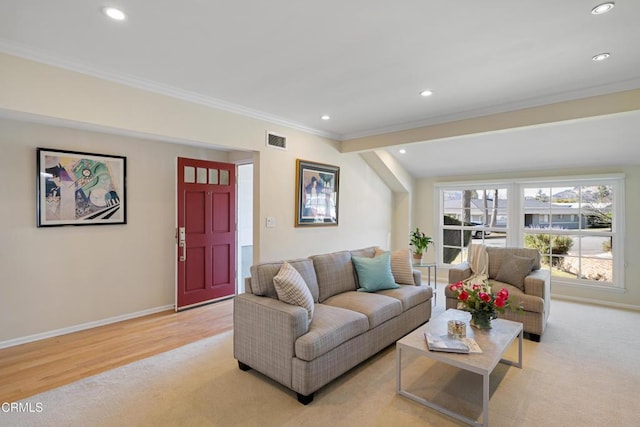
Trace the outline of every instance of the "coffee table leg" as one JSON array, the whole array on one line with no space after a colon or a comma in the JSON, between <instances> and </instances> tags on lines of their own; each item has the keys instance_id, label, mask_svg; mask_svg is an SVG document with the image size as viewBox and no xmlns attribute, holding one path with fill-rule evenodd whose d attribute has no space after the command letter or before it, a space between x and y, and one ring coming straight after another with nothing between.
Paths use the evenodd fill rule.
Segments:
<instances>
[{"instance_id":1,"label":"coffee table leg","mask_svg":"<svg viewBox=\"0 0 640 427\"><path fill-rule=\"evenodd\" d=\"M523 364L523 330L521 330L518 339L518 345L519 351L518 360L518 364L516 365L518 368L522 368Z\"/></svg>"},{"instance_id":2,"label":"coffee table leg","mask_svg":"<svg viewBox=\"0 0 640 427\"><path fill-rule=\"evenodd\" d=\"M524 330L520 329L520 332L517 338L518 340L518 361L516 362L502 358L501 357L500 362L509 365L521 368L523 367L523 331Z\"/></svg>"},{"instance_id":3,"label":"coffee table leg","mask_svg":"<svg viewBox=\"0 0 640 427\"><path fill-rule=\"evenodd\" d=\"M397 378L396 385L396 390L399 395L401 388L401 347L397 346L396 347L396 355L397 361L396 365L397 369L396 378Z\"/></svg>"},{"instance_id":4,"label":"coffee table leg","mask_svg":"<svg viewBox=\"0 0 640 427\"><path fill-rule=\"evenodd\" d=\"M483 375L483 421L482 425L486 427L489 426L489 373Z\"/></svg>"}]
</instances>

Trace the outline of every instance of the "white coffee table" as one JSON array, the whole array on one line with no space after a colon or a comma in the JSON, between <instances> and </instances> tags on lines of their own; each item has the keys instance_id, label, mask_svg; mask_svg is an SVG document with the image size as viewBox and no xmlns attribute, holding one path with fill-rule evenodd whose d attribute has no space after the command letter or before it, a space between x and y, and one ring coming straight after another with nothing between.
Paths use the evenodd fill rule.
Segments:
<instances>
[{"instance_id":1,"label":"white coffee table","mask_svg":"<svg viewBox=\"0 0 640 427\"><path fill-rule=\"evenodd\" d=\"M492 321L492 330L480 330L470 327L470 313L461 310L449 309L444 313L432 319L426 324L418 328L401 339L396 343L397 355L397 393L433 409L469 424L476 426L488 426L489 382L489 377L496 365L500 362L522 368L523 327L521 323L511 321L503 319L496 319ZM482 423L427 400L402 388L402 356L404 352L413 353L483 376ZM482 350L482 354L461 354L429 351L424 336L425 331L435 335L443 335L447 333L447 321L452 319L465 321L467 325L467 336L474 338ZM505 360L501 357L516 337L518 337L518 361Z\"/></svg>"}]
</instances>

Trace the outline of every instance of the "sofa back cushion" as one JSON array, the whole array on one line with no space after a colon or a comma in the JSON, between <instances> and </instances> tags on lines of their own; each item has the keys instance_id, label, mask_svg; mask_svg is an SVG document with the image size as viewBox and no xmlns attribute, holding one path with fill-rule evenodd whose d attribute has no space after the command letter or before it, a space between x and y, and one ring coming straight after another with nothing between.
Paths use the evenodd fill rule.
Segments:
<instances>
[{"instance_id":1,"label":"sofa back cushion","mask_svg":"<svg viewBox=\"0 0 640 427\"><path fill-rule=\"evenodd\" d=\"M351 259L351 253L348 251L342 251L333 253L311 256L310 258L313 262L316 274L319 291L319 295L318 302L322 303L323 301L332 296L344 292L351 291L355 291L357 288L354 269ZM371 253L373 254L373 248Z\"/></svg>"},{"instance_id":2,"label":"sofa back cushion","mask_svg":"<svg viewBox=\"0 0 640 427\"><path fill-rule=\"evenodd\" d=\"M541 268L540 259L540 254L536 249L508 247L504 248L498 247L488 247L486 248L489 258L489 279L496 279L500 270L503 261L511 255L527 258L533 258L532 270L536 270Z\"/></svg>"},{"instance_id":3,"label":"sofa back cushion","mask_svg":"<svg viewBox=\"0 0 640 427\"><path fill-rule=\"evenodd\" d=\"M352 257L353 256L362 257L373 258L376 254L376 248L377 247L374 246L370 247L359 249L349 251Z\"/></svg>"},{"instance_id":4,"label":"sofa back cushion","mask_svg":"<svg viewBox=\"0 0 640 427\"><path fill-rule=\"evenodd\" d=\"M274 286L273 278L277 275L283 264L282 260L277 262L267 262L251 266L251 291L254 295L263 296L267 296L273 298L278 298L276 290ZM318 282L313 264L310 259L298 259L287 262L300 273L310 291L313 298L314 302L318 302L319 295Z\"/></svg>"}]
</instances>

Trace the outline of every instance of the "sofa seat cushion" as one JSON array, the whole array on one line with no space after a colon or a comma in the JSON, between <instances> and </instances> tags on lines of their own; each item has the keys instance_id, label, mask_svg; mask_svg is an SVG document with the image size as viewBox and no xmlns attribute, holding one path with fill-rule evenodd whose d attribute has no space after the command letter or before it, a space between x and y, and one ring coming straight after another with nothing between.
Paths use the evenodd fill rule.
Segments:
<instances>
[{"instance_id":1,"label":"sofa seat cushion","mask_svg":"<svg viewBox=\"0 0 640 427\"><path fill-rule=\"evenodd\" d=\"M402 303L403 311L406 311L422 303L431 299L433 295L433 291L432 288L425 286L401 285L396 289L390 289L377 292L379 294L398 299Z\"/></svg>"},{"instance_id":2,"label":"sofa seat cushion","mask_svg":"<svg viewBox=\"0 0 640 427\"><path fill-rule=\"evenodd\" d=\"M331 306L323 304L316 304L314 314L314 320L310 324L308 332L298 338L295 342L295 354L298 359L310 361L330 351L345 342L365 332L369 329L369 322L367 317L360 313L338 307Z\"/></svg>"},{"instance_id":3,"label":"sofa seat cushion","mask_svg":"<svg viewBox=\"0 0 640 427\"><path fill-rule=\"evenodd\" d=\"M494 280L490 280L491 287L493 293L497 292L504 287L509 293L509 299L513 307L521 306L524 311L540 313L544 313L544 301L542 298L532 295L525 294L522 290L517 287L510 284ZM506 310L510 310L508 307Z\"/></svg>"},{"instance_id":4,"label":"sofa seat cushion","mask_svg":"<svg viewBox=\"0 0 640 427\"><path fill-rule=\"evenodd\" d=\"M333 296L324 301L324 304L354 311L365 315L369 321L369 329L372 329L392 318L401 314L403 310L403 306L400 300L376 293L371 293L351 291L352 292L344 292Z\"/></svg>"}]
</instances>

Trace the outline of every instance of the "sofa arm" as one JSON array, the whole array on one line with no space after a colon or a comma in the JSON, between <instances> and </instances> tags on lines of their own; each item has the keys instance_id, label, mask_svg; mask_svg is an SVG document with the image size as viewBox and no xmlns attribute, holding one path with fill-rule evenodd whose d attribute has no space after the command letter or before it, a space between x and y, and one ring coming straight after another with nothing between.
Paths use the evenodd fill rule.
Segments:
<instances>
[{"instance_id":1,"label":"sofa arm","mask_svg":"<svg viewBox=\"0 0 640 427\"><path fill-rule=\"evenodd\" d=\"M422 285L422 274L420 270L414 269L412 271L414 282L415 285L418 286Z\"/></svg>"},{"instance_id":2,"label":"sofa arm","mask_svg":"<svg viewBox=\"0 0 640 427\"><path fill-rule=\"evenodd\" d=\"M258 296L251 294L241 294L234 297L233 321L234 325L234 357L240 362L262 373L286 386L291 388L292 361L296 339L307 332L309 327L308 312L302 307L285 303L274 298Z\"/></svg>"},{"instance_id":3,"label":"sofa arm","mask_svg":"<svg viewBox=\"0 0 640 427\"><path fill-rule=\"evenodd\" d=\"M466 279L470 277L472 273L470 266L467 262L464 262L455 266L454 266L449 269L449 284L453 284Z\"/></svg>"},{"instance_id":4,"label":"sofa arm","mask_svg":"<svg viewBox=\"0 0 640 427\"><path fill-rule=\"evenodd\" d=\"M547 270L537 269L539 270L534 270L524 278L524 294L536 296L548 301L550 297L550 272Z\"/></svg>"}]
</instances>

